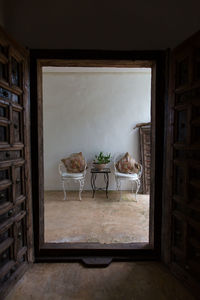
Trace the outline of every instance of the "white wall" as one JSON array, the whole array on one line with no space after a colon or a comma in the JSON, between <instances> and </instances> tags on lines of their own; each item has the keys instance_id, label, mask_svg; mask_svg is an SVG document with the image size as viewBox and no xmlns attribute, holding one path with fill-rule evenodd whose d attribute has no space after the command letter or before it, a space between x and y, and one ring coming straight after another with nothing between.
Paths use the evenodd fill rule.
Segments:
<instances>
[{"instance_id":1,"label":"white wall","mask_svg":"<svg viewBox=\"0 0 200 300\"><path fill-rule=\"evenodd\" d=\"M53 68L45 67L43 71L43 89L44 133L44 159L45 181L45 190L56 190L61 188L57 167L60 159L67 156L71 153L82 151L88 162L92 161L94 157L99 151L114 154L128 151L132 155L139 161L139 153L138 132L131 129L138 123L150 121L150 101L151 69L117 69L101 68L97 69L91 68ZM85 188L90 190L90 175L88 171ZM113 176L110 177L110 189L115 189L115 185Z\"/></svg>"}]
</instances>

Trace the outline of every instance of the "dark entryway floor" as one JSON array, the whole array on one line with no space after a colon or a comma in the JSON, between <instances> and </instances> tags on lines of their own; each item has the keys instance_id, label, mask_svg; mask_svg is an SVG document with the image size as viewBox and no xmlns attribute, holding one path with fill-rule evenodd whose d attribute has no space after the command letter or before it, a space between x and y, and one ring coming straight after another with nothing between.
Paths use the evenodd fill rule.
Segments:
<instances>
[{"instance_id":1,"label":"dark entryway floor","mask_svg":"<svg viewBox=\"0 0 200 300\"><path fill-rule=\"evenodd\" d=\"M175 278L168 271L160 262L137 262L121 263L117 263L113 263L107 268L99 268L88 269L77 263L52 263L34 264L25 274L12 290L5 300L95 300L170 300L190 300L194 299L185 287Z\"/></svg>"}]
</instances>

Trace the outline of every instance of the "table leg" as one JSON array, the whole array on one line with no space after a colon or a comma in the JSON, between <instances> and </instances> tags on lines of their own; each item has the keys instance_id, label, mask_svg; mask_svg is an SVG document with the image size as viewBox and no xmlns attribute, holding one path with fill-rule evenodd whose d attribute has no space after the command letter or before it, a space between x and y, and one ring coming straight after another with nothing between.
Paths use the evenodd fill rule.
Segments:
<instances>
[{"instance_id":1,"label":"table leg","mask_svg":"<svg viewBox=\"0 0 200 300\"><path fill-rule=\"evenodd\" d=\"M108 199L108 193L109 179L109 174L107 173L104 174L104 178L106 185L106 196Z\"/></svg>"},{"instance_id":2,"label":"table leg","mask_svg":"<svg viewBox=\"0 0 200 300\"><path fill-rule=\"evenodd\" d=\"M91 185L93 193L92 196L94 198L96 188L95 184L96 178L96 174L92 173L91 178Z\"/></svg>"}]
</instances>

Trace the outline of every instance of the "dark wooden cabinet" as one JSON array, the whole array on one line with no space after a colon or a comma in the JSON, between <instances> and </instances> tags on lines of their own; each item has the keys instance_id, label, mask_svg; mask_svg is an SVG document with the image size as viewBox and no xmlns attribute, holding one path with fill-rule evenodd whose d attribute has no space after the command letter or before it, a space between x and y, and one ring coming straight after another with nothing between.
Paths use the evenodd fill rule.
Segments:
<instances>
[{"instance_id":1,"label":"dark wooden cabinet","mask_svg":"<svg viewBox=\"0 0 200 300\"><path fill-rule=\"evenodd\" d=\"M30 242L27 237L28 233L28 213L30 210L30 183L29 138L28 117L29 113L28 108L28 52L24 49L17 46L11 41L3 31L0 31L0 272L1 296L4 295L7 285L11 283L25 270L29 259L28 254L28 249Z\"/></svg>"}]
</instances>

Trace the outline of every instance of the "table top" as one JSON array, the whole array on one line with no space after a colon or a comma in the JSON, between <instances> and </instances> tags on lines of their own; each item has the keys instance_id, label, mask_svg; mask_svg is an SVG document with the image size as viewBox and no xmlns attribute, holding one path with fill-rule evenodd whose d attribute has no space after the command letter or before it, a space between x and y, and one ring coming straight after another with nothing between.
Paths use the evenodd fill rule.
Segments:
<instances>
[{"instance_id":1,"label":"table top","mask_svg":"<svg viewBox=\"0 0 200 300\"><path fill-rule=\"evenodd\" d=\"M89 171L92 173L111 173L111 172L110 168L105 168L101 170L95 169L97 168L93 168Z\"/></svg>"}]
</instances>

